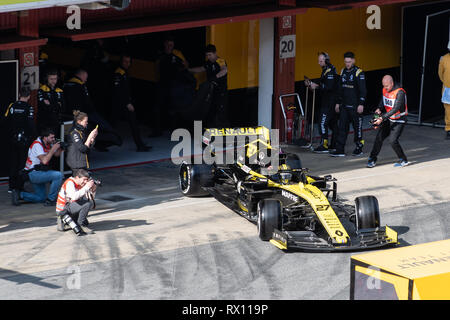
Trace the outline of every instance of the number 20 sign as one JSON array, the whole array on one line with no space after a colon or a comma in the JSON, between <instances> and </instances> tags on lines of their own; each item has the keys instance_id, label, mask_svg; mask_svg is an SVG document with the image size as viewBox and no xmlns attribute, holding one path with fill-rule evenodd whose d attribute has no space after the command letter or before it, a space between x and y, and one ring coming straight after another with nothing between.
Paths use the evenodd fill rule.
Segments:
<instances>
[{"instance_id":1,"label":"number 20 sign","mask_svg":"<svg viewBox=\"0 0 450 320\"><path fill-rule=\"evenodd\" d=\"M296 35L286 35L281 37L280 36L279 51L279 55L281 59L290 58L295 57L296 45Z\"/></svg>"}]
</instances>

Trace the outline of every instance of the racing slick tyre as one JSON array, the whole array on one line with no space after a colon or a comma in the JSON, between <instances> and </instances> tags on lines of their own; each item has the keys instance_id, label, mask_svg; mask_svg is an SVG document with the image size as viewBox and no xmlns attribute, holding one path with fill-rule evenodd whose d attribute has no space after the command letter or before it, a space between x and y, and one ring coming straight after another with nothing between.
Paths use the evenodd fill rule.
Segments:
<instances>
[{"instance_id":1,"label":"racing slick tyre","mask_svg":"<svg viewBox=\"0 0 450 320\"><path fill-rule=\"evenodd\" d=\"M213 174L212 170L212 166L203 164L188 164L184 162L180 165L179 180L180 189L183 194L188 197L198 197L210 195L207 191L202 188L205 187L210 187L214 186Z\"/></svg>"},{"instance_id":2,"label":"racing slick tyre","mask_svg":"<svg viewBox=\"0 0 450 320\"><path fill-rule=\"evenodd\" d=\"M380 225L380 217L378 201L376 197L372 196L363 196L355 198L356 230L371 228L378 228Z\"/></svg>"},{"instance_id":3,"label":"racing slick tyre","mask_svg":"<svg viewBox=\"0 0 450 320\"><path fill-rule=\"evenodd\" d=\"M257 221L257 225L258 235L260 239L264 241L268 241L272 238L272 234L275 229L281 230L282 220L282 214L281 201L274 199L265 199L258 202L257 209L258 218Z\"/></svg>"}]
</instances>

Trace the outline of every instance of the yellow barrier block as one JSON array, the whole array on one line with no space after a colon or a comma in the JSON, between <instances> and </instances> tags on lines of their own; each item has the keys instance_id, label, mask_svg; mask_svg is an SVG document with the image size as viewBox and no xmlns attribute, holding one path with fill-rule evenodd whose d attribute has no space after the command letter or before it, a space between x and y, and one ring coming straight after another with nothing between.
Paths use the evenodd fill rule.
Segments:
<instances>
[{"instance_id":1,"label":"yellow barrier block","mask_svg":"<svg viewBox=\"0 0 450 320\"><path fill-rule=\"evenodd\" d=\"M384 299L417 300L421 299L428 300L450 300L450 240L438 241L405 247L351 256L351 272L350 299L361 300Z\"/></svg>"}]
</instances>

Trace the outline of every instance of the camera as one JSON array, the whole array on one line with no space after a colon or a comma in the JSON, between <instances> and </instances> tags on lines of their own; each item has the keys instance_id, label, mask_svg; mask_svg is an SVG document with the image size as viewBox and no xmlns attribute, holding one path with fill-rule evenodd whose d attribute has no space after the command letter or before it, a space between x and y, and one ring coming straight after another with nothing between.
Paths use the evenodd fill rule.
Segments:
<instances>
[{"instance_id":1,"label":"camera","mask_svg":"<svg viewBox=\"0 0 450 320\"><path fill-rule=\"evenodd\" d=\"M101 180L96 179L92 179L92 180L96 186L101 187L102 185L102 184Z\"/></svg>"},{"instance_id":2,"label":"camera","mask_svg":"<svg viewBox=\"0 0 450 320\"><path fill-rule=\"evenodd\" d=\"M373 118L368 122L373 126L375 126L375 124L374 124L376 120L377 120L382 117L378 114L374 114Z\"/></svg>"},{"instance_id":3,"label":"camera","mask_svg":"<svg viewBox=\"0 0 450 320\"><path fill-rule=\"evenodd\" d=\"M60 140L61 139L56 139L56 142L54 143L59 143L62 150L63 149L65 151L66 151L69 145L68 143Z\"/></svg>"}]
</instances>

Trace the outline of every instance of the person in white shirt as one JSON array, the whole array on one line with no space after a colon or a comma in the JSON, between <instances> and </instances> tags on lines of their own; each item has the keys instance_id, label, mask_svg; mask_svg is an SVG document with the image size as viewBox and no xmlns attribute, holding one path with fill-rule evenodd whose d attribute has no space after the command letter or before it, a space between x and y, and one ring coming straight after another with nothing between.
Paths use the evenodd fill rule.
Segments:
<instances>
[{"instance_id":1,"label":"person in white shirt","mask_svg":"<svg viewBox=\"0 0 450 320\"><path fill-rule=\"evenodd\" d=\"M71 177L64 182L59 192L56 204L57 222L57 231L64 231L64 227L61 218L63 214L68 213L72 218L82 228L83 232L94 234L93 230L88 227L89 222L88 222L87 217L89 212L92 208L94 203L89 200L94 196L96 190L96 186L94 182L90 177L88 171L84 169L76 169Z\"/></svg>"},{"instance_id":2,"label":"person in white shirt","mask_svg":"<svg viewBox=\"0 0 450 320\"><path fill-rule=\"evenodd\" d=\"M60 157L62 150L59 142L56 142L54 132L50 129L44 129L40 137L37 138L31 145L28 151L28 155L25 166L25 170L33 187L33 193L17 190L13 190L12 195L12 201L13 205L19 205L19 200L23 199L25 202L44 203L45 206L54 206L56 203L56 198L63 179L63 175L60 171L50 170L49 163L53 156ZM49 182L50 186L48 193L48 195L46 186Z\"/></svg>"}]
</instances>

